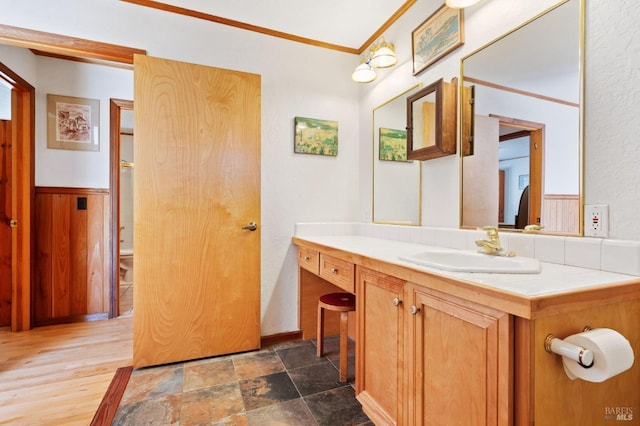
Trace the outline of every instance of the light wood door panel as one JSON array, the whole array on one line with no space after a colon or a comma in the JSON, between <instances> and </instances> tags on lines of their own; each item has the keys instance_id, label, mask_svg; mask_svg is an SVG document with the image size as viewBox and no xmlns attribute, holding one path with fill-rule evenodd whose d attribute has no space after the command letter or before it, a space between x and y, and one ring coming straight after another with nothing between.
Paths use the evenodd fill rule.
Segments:
<instances>
[{"instance_id":1,"label":"light wood door panel","mask_svg":"<svg viewBox=\"0 0 640 426\"><path fill-rule=\"evenodd\" d=\"M357 398L362 404L364 410L375 424L395 425L403 423L402 402L403 376L402 363L404 344L403 336L404 326L404 311L402 301L402 292L405 282L397 278L363 268L358 268L357 293L357 311L356 366L356 388Z\"/></svg>"},{"instance_id":2,"label":"light wood door panel","mask_svg":"<svg viewBox=\"0 0 640 426\"><path fill-rule=\"evenodd\" d=\"M136 164L134 194L134 367L141 367L255 349L260 346L260 230L250 231L241 228L251 222L260 222L260 75L251 74L137 55L134 61L134 118L136 127L134 149Z\"/></svg>"},{"instance_id":3,"label":"light wood door panel","mask_svg":"<svg viewBox=\"0 0 640 426\"><path fill-rule=\"evenodd\" d=\"M499 163L498 152L499 124L498 119L479 115L475 116L474 155L463 158L463 208L462 217L464 226L483 226L497 223L498 213L499 181L495 171L498 170Z\"/></svg>"}]
</instances>

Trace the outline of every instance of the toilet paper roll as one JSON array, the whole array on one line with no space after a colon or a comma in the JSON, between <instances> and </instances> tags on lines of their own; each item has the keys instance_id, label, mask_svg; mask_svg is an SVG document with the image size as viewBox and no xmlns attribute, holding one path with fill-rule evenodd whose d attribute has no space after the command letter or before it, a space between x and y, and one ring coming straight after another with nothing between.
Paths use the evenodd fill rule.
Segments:
<instances>
[{"instance_id":1,"label":"toilet paper roll","mask_svg":"<svg viewBox=\"0 0 640 426\"><path fill-rule=\"evenodd\" d=\"M562 357L564 369L568 377L573 380L577 378L587 381L594 382L602 382L629 369L633 365L634 359L634 355L633 350L628 340L615 330L604 328L599 328L565 337L564 341L591 350L594 356L593 366L590 368L585 368L575 361Z\"/></svg>"}]
</instances>

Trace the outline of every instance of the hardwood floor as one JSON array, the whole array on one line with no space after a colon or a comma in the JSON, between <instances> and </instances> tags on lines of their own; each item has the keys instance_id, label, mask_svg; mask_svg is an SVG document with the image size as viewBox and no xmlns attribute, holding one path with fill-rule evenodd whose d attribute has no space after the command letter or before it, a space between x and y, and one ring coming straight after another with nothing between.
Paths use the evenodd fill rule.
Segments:
<instances>
[{"instance_id":1,"label":"hardwood floor","mask_svg":"<svg viewBox=\"0 0 640 426\"><path fill-rule=\"evenodd\" d=\"M118 367L130 366L132 362L132 315L115 319L35 328L28 331L13 333L6 329L0 329L0 424L23 425L89 425Z\"/></svg>"}]
</instances>

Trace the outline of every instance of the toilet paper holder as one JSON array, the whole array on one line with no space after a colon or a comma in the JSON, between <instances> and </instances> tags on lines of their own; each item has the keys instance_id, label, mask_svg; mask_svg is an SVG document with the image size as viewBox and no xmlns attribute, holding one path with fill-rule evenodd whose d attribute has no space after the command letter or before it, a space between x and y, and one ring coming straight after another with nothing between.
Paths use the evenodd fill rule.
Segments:
<instances>
[{"instance_id":1,"label":"toilet paper holder","mask_svg":"<svg viewBox=\"0 0 640 426\"><path fill-rule=\"evenodd\" d=\"M544 347L547 352L557 354L575 361L584 368L591 368L594 363L594 356L592 351L588 349L566 342L550 334L548 334L544 342ZM588 326L583 329L584 332L592 330L592 328Z\"/></svg>"}]
</instances>

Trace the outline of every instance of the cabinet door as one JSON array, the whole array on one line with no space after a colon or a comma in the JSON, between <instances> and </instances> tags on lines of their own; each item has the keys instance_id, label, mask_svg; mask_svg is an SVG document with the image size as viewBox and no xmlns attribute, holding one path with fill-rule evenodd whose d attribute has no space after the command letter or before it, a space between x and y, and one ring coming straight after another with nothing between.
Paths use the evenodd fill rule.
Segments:
<instances>
[{"instance_id":1,"label":"cabinet door","mask_svg":"<svg viewBox=\"0 0 640 426\"><path fill-rule=\"evenodd\" d=\"M409 391L407 411L409 424L423 425L508 425L512 418L512 324L508 314L415 285L409 283L406 288L405 301L408 314L407 325L407 372L406 379Z\"/></svg>"},{"instance_id":2,"label":"cabinet door","mask_svg":"<svg viewBox=\"0 0 640 426\"><path fill-rule=\"evenodd\" d=\"M401 364L403 349L403 329L402 290L405 282L396 278L362 268L357 268L357 304L356 309L357 319L356 354L356 394L364 410L376 425L390 425L401 424L401 403L402 381Z\"/></svg>"}]
</instances>

